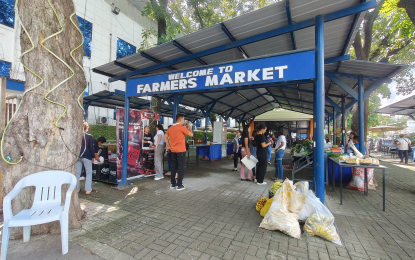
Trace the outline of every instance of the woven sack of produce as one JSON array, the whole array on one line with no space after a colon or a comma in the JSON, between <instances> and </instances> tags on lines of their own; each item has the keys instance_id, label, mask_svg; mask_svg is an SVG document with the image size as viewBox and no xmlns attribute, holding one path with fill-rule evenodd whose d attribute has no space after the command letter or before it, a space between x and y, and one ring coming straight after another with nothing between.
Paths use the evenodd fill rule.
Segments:
<instances>
[{"instance_id":1,"label":"woven sack of produce","mask_svg":"<svg viewBox=\"0 0 415 260\"><path fill-rule=\"evenodd\" d=\"M306 221L304 227L304 231L305 235L312 236L318 236L339 245L342 245L341 240L339 235L334 221L334 217L326 206L322 204L320 200L312 194L313 195L309 194L309 198L308 202L314 209L314 213L309 216Z\"/></svg>"},{"instance_id":2,"label":"woven sack of produce","mask_svg":"<svg viewBox=\"0 0 415 260\"><path fill-rule=\"evenodd\" d=\"M356 167L354 168L353 169L353 177L351 181L347 187L348 189L352 189L362 191L364 191L364 168L360 167ZM369 189L375 190L374 177L374 169L372 168L367 168L367 172L368 186Z\"/></svg>"},{"instance_id":3,"label":"woven sack of produce","mask_svg":"<svg viewBox=\"0 0 415 260\"><path fill-rule=\"evenodd\" d=\"M273 200L271 205L260 225L260 227L269 230L278 230L297 239L301 239L301 231L300 226L298 222L298 214L301 210L307 197L307 196L298 192L294 189L293 182L287 179L286 179L281 187L277 191L273 198Z\"/></svg>"},{"instance_id":4,"label":"woven sack of produce","mask_svg":"<svg viewBox=\"0 0 415 260\"><path fill-rule=\"evenodd\" d=\"M269 199L267 201L260 211L260 215L263 217L265 216L269 209L272 203L273 199L273 198Z\"/></svg>"}]
</instances>

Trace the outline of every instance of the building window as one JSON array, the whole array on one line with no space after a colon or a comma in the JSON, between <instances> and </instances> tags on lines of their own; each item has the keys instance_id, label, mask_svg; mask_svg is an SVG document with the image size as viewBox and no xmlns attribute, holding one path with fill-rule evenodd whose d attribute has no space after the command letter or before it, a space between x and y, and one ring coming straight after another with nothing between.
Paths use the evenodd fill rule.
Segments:
<instances>
[{"instance_id":1,"label":"building window","mask_svg":"<svg viewBox=\"0 0 415 260\"><path fill-rule=\"evenodd\" d=\"M93 27L92 23L78 16L77 16L80 28L84 37L84 41L83 46L85 52L85 56L89 57L90 59L91 55L91 51L92 31L92 27Z\"/></svg>"},{"instance_id":2,"label":"building window","mask_svg":"<svg viewBox=\"0 0 415 260\"><path fill-rule=\"evenodd\" d=\"M3 77L10 78L11 64L10 62L0 60L0 76Z\"/></svg>"},{"instance_id":3,"label":"building window","mask_svg":"<svg viewBox=\"0 0 415 260\"><path fill-rule=\"evenodd\" d=\"M14 19L15 15L14 8L15 0L0 0L0 24L1 24L14 28Z\"/></svg>"},{"instance_id":4,"label":"building window","mask_svg":"<svg viewBox=\"0 0 415 260\"><path fill-rule=\"evenodd\" d=\"M117 59L119 59L133 54L136 53L136 47L126 42L119 38L117 38Z\"/></svg>"}]
</instances>

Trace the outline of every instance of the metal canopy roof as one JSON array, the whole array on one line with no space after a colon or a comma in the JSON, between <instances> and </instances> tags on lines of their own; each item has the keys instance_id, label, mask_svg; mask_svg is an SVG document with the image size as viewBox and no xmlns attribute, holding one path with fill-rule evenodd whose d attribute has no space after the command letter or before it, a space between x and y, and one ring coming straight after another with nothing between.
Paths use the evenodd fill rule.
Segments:
<instances>
[{"instance_id":1,"label":"metal canopy roof","mask_svg":"<svg viewBox=\"0 0 415 260\"><path fill-rule=\"evenodd\" d=\"M357 31L356 27L361 23L367 9L377 4L374 0L360 4L361 0L317 0L313 1L291 0L282 1L258 10L212 26L142 52L134 54L95 68L94 72L111 77L110 81L121 80L131 77L163 73L203 66L209 66L220 63L227 63L237 60L285 53L289 51L315 48L315 34L314 17L325 13L324 40L326 83L326 113L332 113L334 109L340 110L342 95L346 95L346 107L350 107L357 101L351 97L357 84L357 75L363 74L364 78L363 83L365 91L368 95L387 80L407 66L401 65L350 60L345 56ZM213 104L212 112L222 115L242 119L249 119L280 106L285 109L313 115L313 81L306 82L293 82L283 85L265 86L253 89L243 88L218 92L194 93L185 93L180 104L203 110ZM343 82L333 82L326 73L332 73L331 78L338 78ZM347 92L341 87L341 83L346 84L350 88ZM162 98L171 98L165 94Z\"/></svg>"},{"instance_id":2,"label":"metal canopy roof","mask_svg":"<svg viewBox=\"0 0 415 260\"><path fill-rule=\"evenodd\" d=\"M121 92L102 91L89 96L84 97L84 105L86 106L86 110L90 106L102 107L104 108L115 109L118 107L124 107L124 94ZM150 105L150 101L145 99L137 98L130 98L130 109L149 109ZM187 120L193 121L200 118L202 118L205 116L199 111L193 111L179 106L179 113L184 114ZM161 108L161 116L173 117L173 111L171 107L162 103Z\"/></svg>"},{"instance_id":3,"label":"metal canopy roof","mask_svg":"<svg viewBox=\"0 0 415 260\"><path fill-rule=\"evenodd\" d=\"M295 24L312 19L319 14L328 14L360 4L361 0L318 0L314 1L290 0L288 5L285 1L279 2L246 14L203 29L169 42L152 48L117 60L95 68L94 72L112 77L126 74L132 71L147 68L151 66L205 51L209 49L271 31L291 24ZM251 43L238 48L236 47L223 51L204 56L199 59L193 59L167 67L147 72L147 75L175 70L197 67L202 65L229 62L235 60L244 59L241 49L250 58L280 53L298 49L315 48L315 27L311 25L300 30L293 32L293 37L288 33ZM365 12L356 15L352 15L326 22L324 30L325 38L325 59L344 55L348 50L356 32L355 28L363 19Z\"/></svg>"},{"instance_id":4,"label":"metal canopy roof","mask_svg":"<svg viewBox=\"0 0 415 260\"><path fill-rule=\"evenodd\" d=\"M391 104L375 111L377 113L395 115L404 115L411 116L415 114L415 95L413 95L405 99Z\"/></svg>"}]
</instances>

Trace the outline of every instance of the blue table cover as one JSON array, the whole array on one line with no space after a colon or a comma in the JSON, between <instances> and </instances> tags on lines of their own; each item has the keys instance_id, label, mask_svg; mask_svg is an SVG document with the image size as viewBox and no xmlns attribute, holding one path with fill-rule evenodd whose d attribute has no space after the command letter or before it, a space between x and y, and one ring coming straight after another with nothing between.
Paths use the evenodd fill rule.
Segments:
<instances>
[{"instance_id":1,"label":"blue table cover","mask_svg":"<svg viewBox=\"0 0 415 260\"><path fill-rule=\"evenodd\" d=\"M228 155L233 154L233 142L228 142L227 145L227 153Z\"/></svg>"},{"instance_id":2,"label":"blue table cover","mask_svg":"<svg viewBox=\"0 0 415 260\"><path fill-rule=\"evenodd\" d=\"M352 167L342 167L343 183L349 183L352 179ZM338 164L334 163L335 182L340 182L340 167ZM327 157L328 163L328 175L330 183L332 181L332 177L333 171L332 167L333 161L328 158ZM332 153L328 153L328 155L330 154Z\"/></svg>"},{"instance_id":3,"label":"blue table cover","mask_svg":"<svg viewBox=\"0 0 415 260\"><path fill-rule=\"evenodd\" d=\"M218 159L222 159L222 156L221 145L217 144L215 145L211 144L213 145L197 147L199 155L205 157L203 156L208 156L209 160Z\"/></svg>"}]
</instances>

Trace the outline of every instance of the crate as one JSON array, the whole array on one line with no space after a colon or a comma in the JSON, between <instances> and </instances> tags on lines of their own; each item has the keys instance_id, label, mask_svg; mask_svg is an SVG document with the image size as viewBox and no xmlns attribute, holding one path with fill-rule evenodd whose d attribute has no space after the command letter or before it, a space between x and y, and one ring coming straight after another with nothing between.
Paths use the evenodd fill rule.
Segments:
<instances>
[{"instance_id":1,"label":"crate","mask_svg":"<svg viewBox=\"0 0 415 260\"><path fill-rule=\"evenodd\" d=\"M109 169L108 182L111 183L117 183L117 163L115 162L110 162L109 165Z\"/></svg>"}]
</instances>

